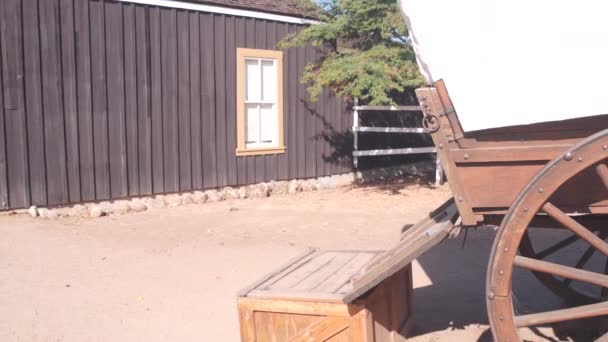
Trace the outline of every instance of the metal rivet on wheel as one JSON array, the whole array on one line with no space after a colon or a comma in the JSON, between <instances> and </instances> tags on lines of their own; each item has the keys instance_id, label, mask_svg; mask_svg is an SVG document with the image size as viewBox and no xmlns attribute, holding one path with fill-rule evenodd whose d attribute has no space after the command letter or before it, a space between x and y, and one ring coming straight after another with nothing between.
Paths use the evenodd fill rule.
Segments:
<instances>
[{"instance_id":1,"label":"metal rivet on wheel","mask_svg":"<svg viewBox=\"0 0 608 342\"><path fill-rule=\"evenodd\" d=\"M499 317L500 320L504 320L504 315L501 314Z\"/></svg>"},{"instance_id":2,"label":"metal rivet on wheel","mask_svg":"<svg viewBox=\"0 0 608 342\"><path fill-rule=\"evenodd\" d=\"M605 150L607 150L608 149L608 145L604 145L601 147Z\"/></svg>"},{"instance_id":3,"label":"metal rivet on wheel","mask_svg":"<svg viewBox=\"0 0 608 342\"><path fill-rule=\"evenodd\" d=\"M572 159L572 154L569 152L564 155L564 160L569 161Z\"/></svg>"},{"instance_id":4,"label":"metal rivet on wheel","mask_svg":"<svg viewBox=\"0 0 608 342\"><path fill-rule=\"evenodd\" d=\"M488 299L493 300L495 297L495 293L493 292L489 292L488 297Z\"/></svg>"},{"instance_id":5,"label":"metal rivet on wheel","mask_svg":"<svg viewBox=\"0 0 608 342\"><path fill-rule=\"evenodd\" d=\"M506 342L510 342L510 338L508 338L504 341Z\"/></svg>"},{"instance_id":6,"label":"metal rivet on wheel","mask_svg":"<svg viewBox=\"0 0 608 342\"><path fill-rule=\"evenodd\" d=\"M504 271L502 270L500 270L499 273L500 275L504 275Z\"/></svg>"},{"instance_id":7,"label":"metal rivet on wheel","mask_svg":"<svg viewBox=\"0 0 608 342\"><path fill-rule=\"evenodd\" d=\"M544 189L543 188L539 188L538 191L539 193L543 193Z\"/></svg>"},{"instance_id":8,"label":"metal rivet on wheel","mask_svg":"<svg viewBox=\"0 0 608 342\"><path fill-rule=\"evenodd\" d=\"M439 148L442 149L443 149L444 145L443 147L443 144L439 144Z\"/></svg>"},{"instance_id":9,"label":"metal rivet on wheel","mask_svg":"<svg viewBox=\"0 0 608 342\"><path fill-rule=\"evenodd\" d=\"M582 162L583 158L581 157L580 156L577 160L579 161L577 162Z\"/></svg>"},{"instance_id":10,"label":"metal rivet on wheel","mask_svg":"<svg viewBox=\"0 0 608 342\"><path fill-rule=\"evenodd\" d=\"M459 202L462 202L463 200L463 198L459 196L458 199Z\"/></svg>"},{"instance_id":11,"label":"metal rivet on wheel","mask_svg":"<svg viewBox=\"0 0 608 342\"><path fill-rule=\"evenodd\" d=\"M529 210L529 208L525 207L524 210L524 212L528 212ZM541 190L540 192L542 192Z\"/></svg>"},{"instance_id":12,"label":"metal rivet on wheel","mask_svg":"<svg viewBox=\"0 0 608 342\"><path fill-rule=\"evenodd\" d=\"M504 250L504 252L508 252L509 251L508 247L505 247Z\"/></svg>"},{"instance_id":13,"label":"metal rivet on wheel","mask_svg":"<svg viewBox=\"0 0 608 342\"><path fill-rule=\"evenodd\" d=\"M469 154L464 153L466 154L464 154L464 159L468 159L469 158Z\"/></svg>"}]
</instances>

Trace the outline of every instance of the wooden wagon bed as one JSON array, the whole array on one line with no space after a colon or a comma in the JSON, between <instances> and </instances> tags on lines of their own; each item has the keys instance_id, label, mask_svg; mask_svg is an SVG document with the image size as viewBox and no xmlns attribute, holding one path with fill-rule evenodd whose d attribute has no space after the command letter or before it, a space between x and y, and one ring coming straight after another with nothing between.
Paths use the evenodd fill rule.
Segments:
<instances>
[{"instance_id":1,"label":"wooden wagon bed","mask_svg":"<svg viewBox=\"0 0 608 342\"><path fill-rule=\"evenodd\" d=\"M514 201L517 195L546 164L583 139L608 127L608 115L603 115L560 121L491 129L469 132L463 131L456 111L453 106L444 83L440 81L432 88L421 88L416 91L427 119L437 121L426 125L435 125L436 131L431 126L432 136L464 224L475 225L483 222L490 223L499 223L501 218ZM558 196L557 203L570 207L570 211L601 213L608 213L608 203L603 201L603 193L597 193L588 189L602 189L597 179L592 179L597 184L587 184L584 193L571 186L567 186ZM583 209L577 203L591 203ZM573 181L579 189L582 188L579 181Z\"/></svg>"}]
</instances>

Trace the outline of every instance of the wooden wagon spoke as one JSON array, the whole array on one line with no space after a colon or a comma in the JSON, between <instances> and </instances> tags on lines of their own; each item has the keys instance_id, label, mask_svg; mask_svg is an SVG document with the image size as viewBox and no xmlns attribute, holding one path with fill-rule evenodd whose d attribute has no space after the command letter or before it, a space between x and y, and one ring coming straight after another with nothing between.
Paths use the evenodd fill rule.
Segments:
<instances>
[{"instance_id":1,"label":"wooden wagon spoke","mask_svg":"<svg viewBox=\"0 0 608 342\"><path fill-rule=\"evenodd\" d=\"M539 313L519 316L515 317L515 323L517 327L526 327L559 322L602 316L608 315L608 302L604 302L572 308L550 311Z\"/></svg>"},{"instance_id":2,"label":"wooden wagon spoke","mask_svg":"<svg viewBox=\"0 0 608 342\"><path fill-rule=\"evenodd\" d=\"M574 267L577 269L582 269L590 259L592 257L596 250L593 246L590 246L585 252ZM571 282L573 280L568 278L564 280L564 284L568 286Z\"/></svg>"},{"instance_id":3,"label":"wooden wagon spoke","mask_svg":"<svg viewBox=\"0 0 608 342\"><path fill-rule=\"evenodd\" d=\"M600 164L596 167L596 171L605 187L608 191L608 167L604 164Z\"/></svg>"},{"instance_id":4,"label":"wooden wagon spoke","mask_svg":"<svg viewBox=\"0 0 608 342\"><path fill-rule=\"evenodd\" d=\"M607 243L585 227L549 202L548 202L543 205L543 211L546 213L565 227L569 229L600 251L608 256L608 243Z\"/></svg>"},{"instance_id":5,"label":"wooden wagon spoke","mask_svg":"<svg viewBox=\"0 0 608 342\"><path fill-rule=\"evenodd\" d=\"M535 254L535 257L539 259L543 259L559 250L560 250L574 243L580 239L581 238L577 235L573 235L568 238L561 241L549 247L542 251Z\"/></svg>"},{"instance_id":6,"label":"wooden wagon spoke","mask_svg":"<svg viewBox=\"0 0 608 342\"><path fill-rule=\"evenodd\" d=\"M578 269L553 263L520 256L516 256L514 262L515 266L527 269L533 271L551 274L557 276L580 281L605 287L608 287L608 275Z\"/></svg>"}]
</instances>

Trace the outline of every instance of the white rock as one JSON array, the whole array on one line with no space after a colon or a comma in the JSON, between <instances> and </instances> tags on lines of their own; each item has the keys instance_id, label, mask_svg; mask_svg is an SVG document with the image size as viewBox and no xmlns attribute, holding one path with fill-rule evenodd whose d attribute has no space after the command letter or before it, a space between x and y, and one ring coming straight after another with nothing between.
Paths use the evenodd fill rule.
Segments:
<instances>
[{"instance_id":1,"label":"white rock","mask_svg":"<svg viewBox=\"0 0 608 342\"><path fill-rule=\"evenodd\" d=\"M318 179L317 180L316 185L316 189L319 190L323 190L336 188L335 180L330 177L322 177Z\"/></svg>"},{"instance_id":2,"label":"white rock","mask_svg":"<svg viewBox=\"0 0 608 342\"><path fill-rule=\"evenodd\" d=\"M193 199L195 203L199 204L203 204L208 201L208 196L205 192L197 191L196 191L193 196Z\"/></svg>"},{"instance_id":3,"label":"white rock","mask_svg":"<svg viewBox=\"0 0 608 342\"><path fill-rule=\"evenodd\" d=\"M244 199L248 197L248 191L247 187L240 187L238 190L238 192L239 198Z\"/></svg>"},{"instance_id":4,"label":"white rock","mask_svg":"<svg viewBox=\"0 0 608 342\"><path fill-rule=\"evenodd\" d=\"M129 204L130 208L133 212L142 212L147 210L147 208L146 204L140 201L134 201Z\"/></svg>"},{"instance_id":5,"label":"white rock","mask_svg":"<svg viewBox=\"0 0 608 342\"><path fill-rule=\"evenodd\" d=\"M119 202L114 203L112 212L116 214L120 214L120 215L128 213L130 210L131 209L129 203L124 201L117 201Z\"/></svg>"},{"instance_id":6,"label":"white rock","mask_svg":"<svg viewBox=\"0 0 608 342\"><path fill-rule=\"evenodd\" d=\"M59 214L57 210L52 209L48 209L46 212L46 218L51 219L57 219L59 216Z\"/></svg>"},{"instance_id":7,"label":"white rock","mask_svg":"<svg viewBox=\"0 0 608 342\"><path fill-rule=\"evenodd\" d=\"M194 202L192 194L189 193L185 193L180 196L181 202L180 204L183 205L191 204L194 203Z\"/></svg>"},{"instance_id":8,"label":"white rock","mask_svg":"<svg viewBox=\"0 0 608 342\"><path fill-rule=\"evenodd\" d=\"M347 173L345 174L337 175L333 177L335 182L336 187L344 187L353 185L355 182L355 177L354 173Z\"/></svg>"},{"instance_id":9,"label":"white rock","mask_svg":"<svg viewBox=\"0 0 608 342\"><path fill-rule=\"evenodd\" d=\"M99 217L103 215L103 211L101 207L99 206L94 206L90 209L89 214L89 216L95 218Z\"/></svg>"},{"instance_id":10,"label":"white rock","mask_svg":"<svg viewBox=\"0 0 608 342\"><path fill-rule=\"evenodd\" d=\"M37 210L38 212L39 217L43 218L47 218L47 215L48 209L44 208L40 208Z\"/></svg>"},{"instance_id":11,"label":"white rock","mask_svg":"<svg viewBox=\"0 0 608 342\"><path fill-rule=\"evenodd\" d=\"M207 201L210 202L218 202L224 200L223 194L222 193L215 190L209 190L205 192L207 195Z\"/></svg>"},{"instance_id":12,"label":"white rock","mask_svg":"<svg viewBox=\"0 0 608 342\"><path fill-rule=\"evenodd\" d=\"M288 189L288 193L292 194L302 191L301 182L302 181L297 180L293 180L289 182Z\"/></svg>"},{"instance_id":13,"label":"white rock","mask_svg":"<svg viewBox=\"0 0 608 342\"><path fill-rule=\"evenodd\" d=\"M36 206L32 206L28 209L28 213L31 217L35 217L34 218L38 216L38 210Z\"/></svg>"},{"instance_id":14,"label":"white rock","mask_svg":"<svg viewBox=\"0 0 608 342\"><path fill-rule=\"evenodd\" d=\"M253 185L249 186L248 193L249 191L249 197L254 198L261 198L268 197L270 193L270 189L268 185L269 184L263 183Z\"/></svg>"},{"instance_id":15,"label":"white rock","mask_svg":"<svg viewBox=\"0 0 608 342\"><path fill-rule=\"evenodd\" d=\"M178 195L172 194L174 195L170 195L164 196L164 200L168 207L175 207L181 205L182 203L182 198Z\"/></svg>"},{"instance_id":16,"label":"white rock","mask_svg":"<svg viewBox=\"0 0 608 342\"><path fill-rule=\"evenodd\" d=\"M160 196L156 196L153 198L148 198L142 201L145 203L148 208L155 209L161 208L165 206L165 202L163 198Z\"/></svg>"},{"instance_id":17,"label":"white rock","mask_svg":"<svg viewBox=\"0 0 608 342\"><path fill-rule=\"evenodd\" d=\"M223 188L222 192L225 199L237 199L240 197L238 192L234 189L231 187L226 187L224 188Z\"/></svg>"},{"instance_id":18,"label":"white rock","mask_svg":"<svg viewBox=\"0 0 608 342\"><path fill-rule=\"evenodd\" d=\"M306 180L301 183L301 187L302 191L311 191L316 190L316 185L314 181L315 180Z\"/></svg>"}]
</instances>

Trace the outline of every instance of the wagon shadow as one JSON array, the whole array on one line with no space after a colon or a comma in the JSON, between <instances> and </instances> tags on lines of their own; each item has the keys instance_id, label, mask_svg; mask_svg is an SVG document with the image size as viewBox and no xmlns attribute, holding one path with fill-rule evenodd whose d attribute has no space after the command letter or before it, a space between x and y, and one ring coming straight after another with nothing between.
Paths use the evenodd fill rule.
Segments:
<instances>
[{"instance_id":1,"label":"wagon shadow","mask_svg":"<svg viewBox=\"0 0 608 342\"><path fill-rule=\"evenodd\" d=\"M426 284L419 284L424 275L418 279L414 278L415 287L414 294L414 314L415 326L412 332L412 337L427 334L432 332L450 330L462 330L471 326L477 326L484 330L478 338L479 342L492 341L491 333L487 327L488 323L485 304L485 278L486 266L495 232L491 229L485 227L468 232L463 249L464 233L455 239L448 239L441 243L419 258L418 262L427 279Z\"/></svg>"}]
</instances>

